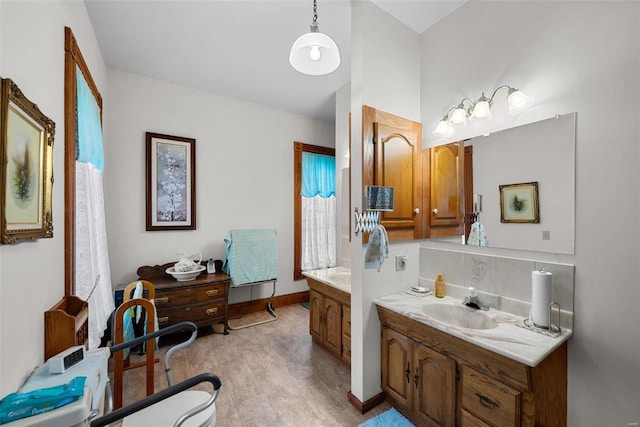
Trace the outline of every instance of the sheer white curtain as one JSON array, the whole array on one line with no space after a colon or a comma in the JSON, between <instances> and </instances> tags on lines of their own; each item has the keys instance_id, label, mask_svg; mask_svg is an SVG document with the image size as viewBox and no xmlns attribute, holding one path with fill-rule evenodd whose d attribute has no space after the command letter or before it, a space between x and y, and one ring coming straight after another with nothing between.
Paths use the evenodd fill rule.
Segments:
<instances>
[{"instance_id":1,"label":"sheer white curtain","mask_svg":"<svg viewBox=\"0 0 640 427\"><path fill-rule=\"evenodd\" d=\"M302 197L302 252L301 267L302 271L306 271L316 269L336 266L336 199L335 194L325 199L319 195L311 198Z\"/></svg>"},{"instance_id":2,"label":"sheer white curtain","mask_svg":"<svg viewBox=\"0 0 640 427\"><path fill-rule=\"evenodd\" d=\"M77 138L76 175L75 236L76 266L75 277L76 295L89 303L89 349L98 348L109 317L115 307L113 302L107 243L102 177L103 161L102 132L100 109L81 71L76 69L77 85L77 115L78 131Z\"/></svg>"},{"instance_id":3,"label":"sheer white curtain","mask_svg":"<svg viewBox=\"0 0 640 427\"><path fill-rule=\"evenodd\" d=\"M302 152L301 215L301 239L302 243L301 270L304 271L322 268L332 267L336 265L336 207L335 184L335 157L330 155Z\"/></svg>"}]
</instances>

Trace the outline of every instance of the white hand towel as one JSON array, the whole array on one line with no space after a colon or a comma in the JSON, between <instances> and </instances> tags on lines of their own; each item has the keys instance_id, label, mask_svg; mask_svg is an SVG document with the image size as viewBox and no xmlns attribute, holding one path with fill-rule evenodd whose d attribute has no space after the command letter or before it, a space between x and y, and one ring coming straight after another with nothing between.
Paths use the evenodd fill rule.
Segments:
<instances>
[{"instance_id":1,"label":"white hand towel","mask_svg":"<svg viewBox=\"0 0 640 427\"><path fill-rule=\"evenodd\" d=\"M377 224L371 233L365 251L364 259L365 265L365 269L375 269L379 272L382 264L389 255L388 244L388 238L385 227L380 224Z\"/></svg>"}]
</instances>

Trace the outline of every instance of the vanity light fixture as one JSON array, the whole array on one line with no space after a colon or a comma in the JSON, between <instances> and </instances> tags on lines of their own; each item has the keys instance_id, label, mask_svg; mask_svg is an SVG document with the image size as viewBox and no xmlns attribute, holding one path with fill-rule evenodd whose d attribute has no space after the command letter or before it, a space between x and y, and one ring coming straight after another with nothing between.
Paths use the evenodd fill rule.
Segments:
<instances>
[{"instance_id":1,"label":"vanity light fixture","mask_svg":"<svg viewBox=\"0 0 640 427\"><path fill-rule=\"evenodd\" d=\"M313 20L310 26L310 32L302 35L295 41L291 49L289 60L292 67L301 73L315 76L328 74L336 70L340 64L340 55L339 50L335 42L328 36L319 32L319 25L317 21L317 0L313 1Z\"/></svg>"},{"instance_id":2,"label":"vanity light fixture","mask_svg":"<svg viewBox=\"0 0 640 427\"><path fill-rule=\"evenodd\" d=\"M507 98L510 115L517 115L529 109L533 104L534 100L530 97L518 89L506 85L502 85L494 90L490 98L487 98L483 91L479 98L474 102L467 98L465 98L455 107L450 108L437 125L432 134L439 137L449 137L453 131L453 128L466 126L466 121L467 117L483 120L487 120L492 118L491 107L494 98L496 94L500 89L504 88L508 89L507 94ZM466 100L470 105L466 110L464 106Z\"/></svg>"}]
</instances>

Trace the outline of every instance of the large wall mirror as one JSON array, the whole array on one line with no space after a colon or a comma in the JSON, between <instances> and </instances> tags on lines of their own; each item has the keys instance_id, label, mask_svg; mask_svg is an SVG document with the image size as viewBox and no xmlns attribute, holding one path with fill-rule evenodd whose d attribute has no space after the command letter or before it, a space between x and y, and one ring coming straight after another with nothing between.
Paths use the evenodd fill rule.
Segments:
<instances>
[{"instance_id":1,"label":"large wall mirror","mask_svg":"<svg viewBox=\"0 0 640 427\"><path fill-rule=\"evenodd\" d=\"M489 247L568 254L574 254L575 249L575 147L576 113L572 113L470 139L464 142L467 154L472 156L472 191L465 191L465 198L473 197L472 201L467 200L465 212L467 217L479 209L477 194L482 197L482 207L476 218L484 227ZM501 195L500 186L537 182L537 195L539 222L507 222L501 214ZM463 239L459 236L434 240L461 244ZM470 182L466 176L464 182Z\"/></svg>"}]
</instances>

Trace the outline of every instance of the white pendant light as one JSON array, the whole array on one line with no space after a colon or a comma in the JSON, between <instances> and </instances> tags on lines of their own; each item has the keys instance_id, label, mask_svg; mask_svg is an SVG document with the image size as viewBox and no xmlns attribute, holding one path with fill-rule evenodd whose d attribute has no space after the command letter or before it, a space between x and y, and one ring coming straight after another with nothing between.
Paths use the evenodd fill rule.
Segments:
<instances>
[{"instance_id":1,"label":"white pendant light","mask_svg":"<svg viewBox=\"0 0 640 427\"><path fill-rule=\"evenodd\" d=\"M319 25L317 22L317 1L314 0L314 12L313 21L310 26L310 32L299 37L294 43L291 49L289 60L292 67L303 74L312 75L323 75L328 74L336 70L340 64L340 55L339 50L335 42L328 36L319 32Z\"/></svg>"}]
</instances>

